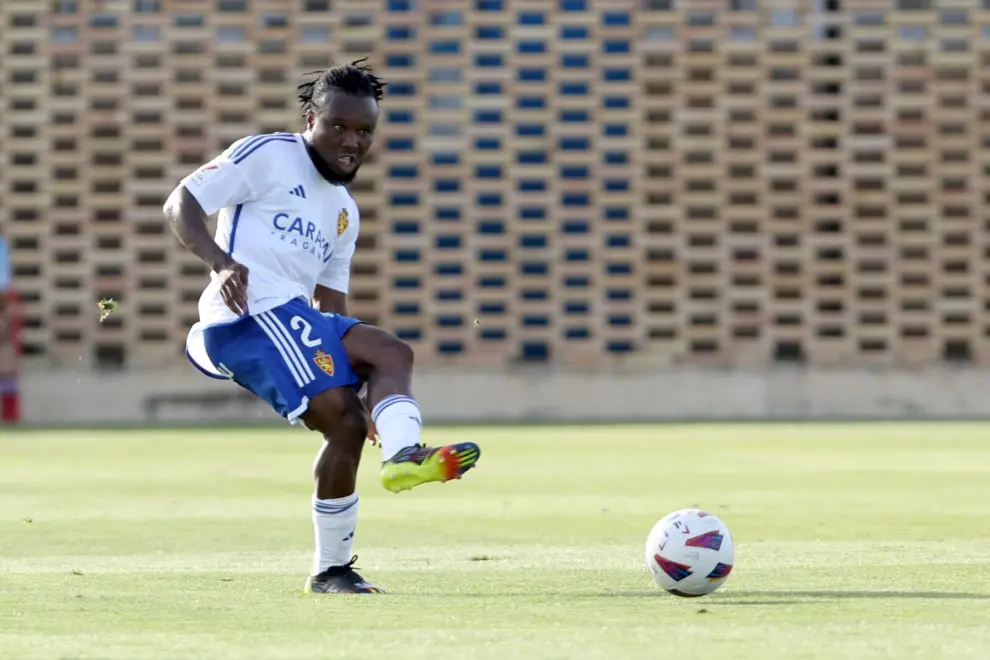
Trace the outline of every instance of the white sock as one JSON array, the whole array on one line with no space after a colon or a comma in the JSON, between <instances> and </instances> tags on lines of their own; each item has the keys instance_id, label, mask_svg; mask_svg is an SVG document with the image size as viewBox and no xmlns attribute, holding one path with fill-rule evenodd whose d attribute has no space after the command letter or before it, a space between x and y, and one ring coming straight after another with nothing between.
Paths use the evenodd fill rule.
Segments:
<instances>
[{"instance_id":1,"label":"white sock","mask_svg":"<svg viewBox=\"0 0 990 660\"><path fill-rule=\"evenodd\" d=\"M402 395L393 395L385 398L374 407L372 414L376 429L381 441L382 461L386 461L405 448L419 444L422 428L422 418L420 409L415 400L408 396Z\"/></svg>"},{"instance_id":2,"label":"white sock","mask_svg":"<svg viewBox=\"0 0 990 660\"><path fill-rule=\"evenodd\" d=\"M345 497L333 499L318 499L313 495L313 517L316 545L312 575L317 575L330 567L345 565L351 560L351 553L358 515L359 496L355 493Z\"/></svg>"}]
</instances>

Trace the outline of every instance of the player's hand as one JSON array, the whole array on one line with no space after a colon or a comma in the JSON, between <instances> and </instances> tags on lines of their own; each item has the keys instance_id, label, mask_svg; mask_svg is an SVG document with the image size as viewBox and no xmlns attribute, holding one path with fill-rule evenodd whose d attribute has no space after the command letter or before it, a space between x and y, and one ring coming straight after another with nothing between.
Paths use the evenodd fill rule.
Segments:
<instances>
[{"instance_id":1,"label":"player's hand","mask_svg":"<svg viewBox=\"0 0 990 660\"><path fill-rule=\"evenodd\" d=\"M243 265L234 261L232 261L218 273L221 295L226 305L234 312L239 315L247 314L247 308L248 269Z\"/></svg>"}]
</instances>

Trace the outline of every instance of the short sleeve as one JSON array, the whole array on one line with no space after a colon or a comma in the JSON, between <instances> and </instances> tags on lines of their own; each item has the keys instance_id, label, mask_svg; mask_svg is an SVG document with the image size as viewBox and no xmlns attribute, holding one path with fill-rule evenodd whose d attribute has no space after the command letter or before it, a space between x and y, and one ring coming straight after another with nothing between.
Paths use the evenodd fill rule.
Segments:
<instances>
[{"instance_id":1,"label":"short sleeve","mask_svg":"<svg viewBox=\"0 0 990 660\"><path fill-rule=\"evenodd\" d=\"M317 283L328 288L345 294L348 292L352 258L355 252L357 240L359 233L359 214L355 204L350 204L346 212L342 211L337 218L337 228L339 233L334 251L319 278Z\"/></svg>"},{"instance_id":2,"label":"short sleeve","mask_svg":"<svg viewBox=\"0 0 990 660\"><path fill-rule=\"evenodd\" d=\"M271 147L263 148L273 142L294 141L294 138L275 135L264 135L245 138L237 142L221 154L184 178L181 182L197 200L207 215L212 215L222 208L256 200L261 197L270 180L272 168Z\"/></svg>"}]
</instances>

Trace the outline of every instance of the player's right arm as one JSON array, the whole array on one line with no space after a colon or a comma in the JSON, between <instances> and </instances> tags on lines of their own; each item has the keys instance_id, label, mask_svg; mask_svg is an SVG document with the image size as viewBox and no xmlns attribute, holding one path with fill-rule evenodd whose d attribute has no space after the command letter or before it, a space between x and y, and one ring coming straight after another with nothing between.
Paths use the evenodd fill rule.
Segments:
<instances>
[{"instance_id":1,"label":"player's right arm","mask_svg":"<svg viewBox=\"0 0 990 660\"><path fill-rule=\"evenodd\" d=\"M258 149L244 149L243 144L261 146L271 140L264 138L247 138L234 145L222 154L183 179L170 195L162 209L172 229L182 244L218 274L222 297L229 308L237 314L245 314L247 310L248 269L234 260L233 255L217 244L207 227L206 218L222 208L256 200L258 196L257 191L263 187L269 173L270 160L263 155L250 158L242 154Z\"/></svg>"},{"instance_id":2,"label":"player's right arm","mask_svg":"<svg viewBox=\"0 0 990 660\"><path fill-rule=\"evenodd\" d=\"M164 205L164 212L174 232L185 247L192 252L217 273L233 263L233 258L222 248L218 245L209 231L206 223L208 215L185 185L180 185L171 194Z\"/></svg>"},{"instance_id":3,"label":"player's right arm","mask_svg":"<svg viewBox=\"0 0 990 660\"><path fill-rule=\"evenodd\" d=\"M174 233L182 244L218 274L222 297L225 303L234 313L241 315L247 313L247 293L248 271L246 267L238 263L217 244L208 229L206 223L207 215L200 204L184 185L180 185L170 195L164 206L164 212Z\"/></svg>"}]
</instances>

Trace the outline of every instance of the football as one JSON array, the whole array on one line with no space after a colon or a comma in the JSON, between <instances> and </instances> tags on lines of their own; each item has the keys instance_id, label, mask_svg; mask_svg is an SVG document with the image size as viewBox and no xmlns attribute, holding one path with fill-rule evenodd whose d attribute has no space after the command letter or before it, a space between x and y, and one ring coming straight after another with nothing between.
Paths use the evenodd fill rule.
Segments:
<instances>
[{"instance_id":1,"label":"football","mask_svg":"<svg viewBox=\"0 0 990 660\"><path fill-rule=\"evenodd\" d=\"M729 530L718 517L699 509L685 509L670 513L657 522L649 534L645 547L645 560L654 582L668 592L681 597L697 597L712 593L724 583L733 568L734 556L734 545Z\"/></svg>"}]
</instances>

